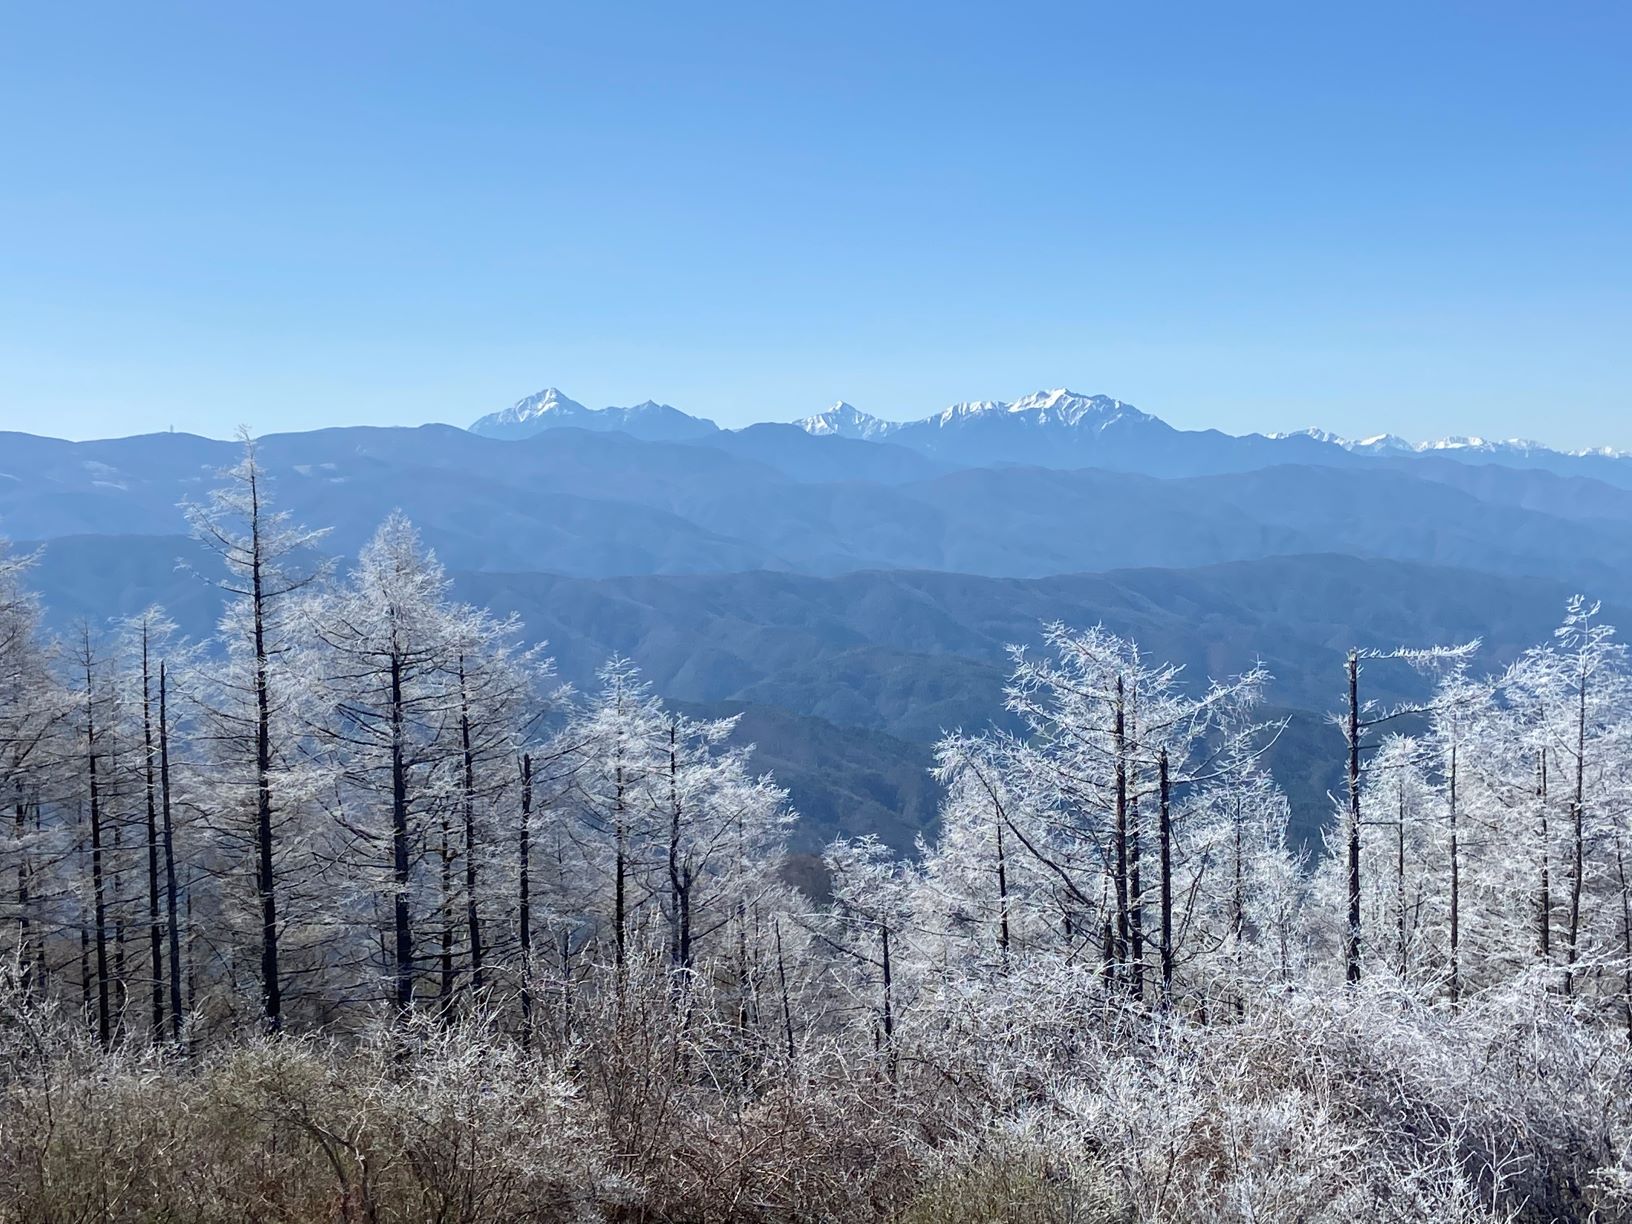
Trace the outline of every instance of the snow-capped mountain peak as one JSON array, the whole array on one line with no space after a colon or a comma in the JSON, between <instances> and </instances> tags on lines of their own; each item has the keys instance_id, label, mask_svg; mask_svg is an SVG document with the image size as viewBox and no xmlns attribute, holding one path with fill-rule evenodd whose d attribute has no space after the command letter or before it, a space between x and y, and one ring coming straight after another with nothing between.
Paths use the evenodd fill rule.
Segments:
<instances>
[{"instance_id":1,"label":"snow-capped mountain peak","mask_svg":"<svg viewBox=\"0 0 1632 1224\"><path fill-rule=\"evenodd\" d=\"M1395 434L1385 433L1354 439L1316 428L1288 433L1274 433L1267 435L1273 439L1305 437L1359 454L1370 455L1417 455L1443 453L1490 455L1524 455L1544 452L1583 455L1589 453L1612 454L1607 448L1597 451L1556 452L1536 441L1518 438L1495 440L1473 435L1456 435L1414 442Z\"/></svg>"},{"instance_id":2,"label":"snow-capped mountain peak","mask_svg":"<svg viewBox=\"0 0 1632 1224\"><path fill-rule=\"evenodd\" d=\"M1158 418L1111 396L1081 394L1063 386L1033 392L1011 401L990 399L961 401L927 417L904 421L882 419L843 400L794 424L811 435L890 442L941 460L977 466L999 463L1022 463L1048 467L1099 467L1173 473L1233 470L1259 463L1326 462L1336 458L1332 450L1379 460L1434 456L1476 463L1544 467L1567 459L1601 461L1632 457L1607 447L1565 451L1520 438L1500 440L1476 436L1450 436L1416 442L1389 432L1351 438L1318 428L1237 437L1215 431L1176 430ZM718 433L715 423L650 399L628 407L589 409L551 386L473 423L472 432L498 438L524 438L558 427L625 433L648 441L697 441Z\"/></svg>"},{"instance_id":3,"label":"snow-capped mountain peak","mask_svg":"<svg viewBox=\"0 0 1632 1224\"><path fill-rule=\"evenodd\" d=\"M1420 451L1438 451L1463 450L1481 453L1515 453L1519 454L1548 449L1541 444L1532 440L1516 438L1501 440L1486 439L1478 436L1451 436L1421 443L1416 448Z\"/></svg>"},{"instance_id":4,"label":"snow-capped mountain peak","mask_svg":"<svg viewBox=\"0 0 1632 1224\"><path fill-rule=\"evenodd\" d=\"M808 433L818 436L832 436L870 440L883 437L898 427L896 423L887 421L858 409L846 401L840 400L823 412L802 419L796 423Z\"/></svg>"},{"instance_id":5,"label":"snow-capped mountain peak","mask_svg":"<svg viewBox=\"0 0 1632 1224\"><path fill-rule=\"evenodd\" d=\"M507 425L520 426L550 413L558 417L578 415L590 411L585 406L567 397L555 387L549 387L531 395L524 397L505 409L481 419L496 425Z\"/></svg>"},{"instance_id":6,"label":"snow-capped mountain peak","mask_svg":"<svg viewBox=\"0 0 1632 1224\"><path fill-rule=\"evenodd\" d=\"M1417 449L1416 445L1397 435L1389 433L1382 433L1353 442L1341 441L1337 443L1353 451L1362 451L1375 453L1394 452L1408 452Z\"/></svg>"},{"instance_id":7,"label":"snow-capped mountain peak","mask_svg":"<svg viewBox=\"0 0 1632 1224\"><path fill-rule=\"evenodd\" d=\"M1078 426L1087 422L1101 429L1120 421L1148 421L1156 419L1119 400L1103 395L1083 395L1062 387L1030 394L1007 405L1007 411L1012 414L1033 412L1040 421L1057 421L1063 425Z\"/></svg>"},{"instance_id":8,"label":"snow-capped mountain peak","mask_svg":"<svg viewBox=\"0 0 1632 1224\"><path fill-rule=\"evenodd\" d=\"M1323 444L1347 447L1348 440L1333 432L1315 427L1310 427L1302 430L1290 431L1272 431L1264 434L1269 440L1274 441L1302 438Z\"/></svg>"},{"instance_id":9,"label":"snow-capped mountain peak","mask_svg":"<svg viewBox=\"0 0 1632 1224\"><path fill-rule=\"evenodd\" d=\"M990 400L962 401L951 405L936 416L928 419L943 425L967 418L1006 410L1009 406L1006 402Z\"/></svg>"},{"instance_id":10,"label":"snow-capped mountain peak","mask_svg":"<svg viewBox=\"0 0 1632 1224\"><path fill-rule=\"evenodd\" d=\"M497 438L521 438L559 427L573 427L603 432L625 432L652 440L676 440L704 435L717 431L714 422L691 416L671 406L648 399L631 407L609 407L595 411L567 397L556 388L550 387L515 402L509 408L483 416L470 426L470 432Z\"/></svg>"},{"instance_id":11,"label":"snow-capped mountain peak","mask_svg":"<svg viewBox=\"0 0 1632 1224\"><path fill-rule=\"evenodd\" d=\"M1104 428L1120 421L1154 421L1153 417L1119 400L1101 395L1082 395L1065 387L1034 392L1013 401L980 400L955 403L928 420L943 427L990 415L1027 418L1039 425Z\"/></svg>"}]
</instances>

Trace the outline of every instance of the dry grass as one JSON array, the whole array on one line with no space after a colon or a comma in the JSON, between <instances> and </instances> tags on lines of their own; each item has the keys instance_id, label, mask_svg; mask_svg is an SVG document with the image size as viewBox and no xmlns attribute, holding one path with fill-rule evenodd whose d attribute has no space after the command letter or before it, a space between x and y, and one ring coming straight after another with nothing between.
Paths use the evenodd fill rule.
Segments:
<instances>
[{"instance_id":1,"label":"dry grass","mask_svg":"<svg viewBox=\"0 0 1632 1224\"><path fill-rule=\"evenodd\" d=\"M795 1065L744 1046L740 1032L695 1010L679 1023L671 994L635 980L622 997L584 998L571 1041L535 1040L531 1049L475 1024L426 1025L352 1040L251 1039L185 1060L150 1050L98 1051L74 1025L33 1013L0 1017L0 1220L19 1223L560 1224L578 1220L955 1224L1151 1224L1430 1219L1463 1222L1628 1218L1628 1063L1618 1037L1576 1022L1555 999L1495 999L1454 1013L1368 995L1283 1000L1237 1023L1205 1027L1096 1010L1078 983L1034 979L1018 997L1009 982L991 1000L964 989L953 1014L925 996L894 1060L839 1032L801 1048ZM962 1026L984 1016L984 1038Z\"/></svg>"}]
</instances>

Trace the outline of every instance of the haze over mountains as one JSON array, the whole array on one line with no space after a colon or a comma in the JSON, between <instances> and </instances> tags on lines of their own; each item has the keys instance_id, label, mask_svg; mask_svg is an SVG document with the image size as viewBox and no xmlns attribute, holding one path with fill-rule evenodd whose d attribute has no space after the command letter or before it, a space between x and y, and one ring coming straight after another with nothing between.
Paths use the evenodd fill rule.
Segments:
<instances>
[{"instance_id":1,"label":"haze over mountains","mask_svg":"<svg viewBox=\"0 0 1632 1224\"><path fill-rule=\"evenodd\" d=\"M683 440L716 432L718 428L712 421L690 416L673 407L648 400L635 406L592 410L566 397L553 387L516 401L510 408L484 416L472 424L471 432L491 437L506 438L526 437L543 429L567 426L603 431L617 430L654 440Z\"/></svg>"},{"instance_id":2,"label":"haze over mountains","mask_svg":"<svg viewBox=\"0 0 1632 1224\"><path fill-rule=\"evenodd\" d=\"M1566 453L1527 443L1346 441L1312 431L1282 437L1179 430L1119 400L1055 390L1004 403L967 402L920 421L888 422L843 404L799 422L729 430L661 403L595 411L550 388L470 427L339 428L264 437L258 447L279 505L305 524L333 528L325 546L349 558L391 509L405 510L454 575L461 596L521 615L579 685L614 650L635 658L664 696L714 709L749 709L744 729L811 819L811 842L834 829L879 829L903 846L934 808L923 771L938 731L1000 719L1005 642L1035 642L1042 621L1103 622L1202 679L1266 661L1278 677L1272 697L1295 718L1276 761L1307 835L1327 816L1323 795L1337 760L1324 724L1346 648L1484 637L1491 663L1546 635L1575 589L1632 607L1632 460L1608 452ZM178 433L79 443L0 433L0 535L45 546L36 577L57 624L121 615L158 599L196 633L216 616L216 593L173 565L191 552L177 502L204 494L238 446Z\"/></svg>"},{"instance_id":3,"label":"haze over mountains","mask_svg":"<svg viewBox=\"0 0 1632 1224\"><path fill-rule=\"evenodd\" d=\"M1415 442L1387 433L1353 440L1316 427L1289 433L1230 435L1213 430L1183 432L1119 399L1059 389L1034 392L1013 401L963 401L924 419L897 421L875 416L843 401L794 423L813 436L891 443L966 466L1017 463L1066 468L1091 466L1161 475L1216 473L1279 463L1341 464L1343 454L1366 458L1436 456L1477 463L1496 463L1582 474L1632 488L1632 460L1609 447L1562 452L1526 439L1491 440L1475 436L1454 436ZM472 423L472 433L515 439L562 427L623 431L648 440L698 440L724 432L712 421L651 400L629 407L588 408L550 387Z\"/></svg>"}]
</instances>

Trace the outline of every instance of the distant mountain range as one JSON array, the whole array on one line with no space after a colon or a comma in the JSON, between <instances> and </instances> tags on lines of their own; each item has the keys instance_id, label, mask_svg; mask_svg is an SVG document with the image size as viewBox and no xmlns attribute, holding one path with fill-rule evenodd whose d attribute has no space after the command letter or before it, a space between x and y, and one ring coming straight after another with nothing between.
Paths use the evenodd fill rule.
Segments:
<instances>
[{"instance_id":1,"label":"distant mountain range","mask_svg":"<svg viewBox=\"0 0 1632 1224\"><path fill-rule=\"evenodd\" d=\"M349 559L393 508L406 512L451 572L460 596L518 613L578 684L613 650L635 658L665 697L711 711L748 710L745 726L813 822L799 844L810 849L835 830L883 832L903 849L934 811L928 745L941 729L1000 720L1005 641L1032 642L1048 617L1128 631L1199 681L1265 660L1278 676L1270 698L1294 720L1274 761L1307 837L1327 818L1338 754L1324 721L1345 648L1483 637L1492 663L1543 637L1574 590L1632 609L1632 461L1609 452L1566 453L1527 443L1357 441L1311 432L1279 437L1179 430L1119 400L1055 390L1007 402L967 402L920 421L888 422L843 404L801 421L726 429L662 403L592 410L551 388L462 428L338 428L263 437L256 445L277 504L304 523L333 529L324 546ZM236 444L176 433L79 442L0 432L0 533L43 552L36 576L56 627L128 614L158 600L193 634L207 634L220 613L219 592L176 567L195 556L177 502L202 496L239 452ZM1381 669L1370 682L1383 700L1391 682Z\"/></svg>"},{"instance_id":2,"label":"distant mountain range","mask_svg":"<svg viewBox=\"0 0 1632 1224\"><path fill-rule=\"evenodd\" d=\"M1432 440L1413 442L1394 434L1381 434L1359 439L1349 439L1324 430L1312 428L1292 433L1273 433L1266 436L1273 438L1308 437L1358 454L1387 455L1445 453L1482 458L1497 456L1524 459L1545 455L1582 458L1597 457L1620 459L1629 458L1628 452L1606 447L1559 451L1533 440L1523 439L1492 440L1476 436L1449 436Z\"/></svg>"},{"instance_id":3,"label":"distant mountain range","mask_svg":"<svg viewBox=\"0 0 1632 1224\"><path fill-rule=\"evenodd\" d=\"M598 431L619 431L650 440L681 441L717 432L718 428L712 421L691 416L671 406L649 400L633 406L591 409L565 396L553 387L517 401L504 410L483 416L470 426L470 431L483 436L505 439L528 437L550 428L572 427Z\"/></svg>"},{"instance_id":4,"label":"distant mountain range","mask_svg":"<svg viewBox=\"0 0 1632 1224\"><path fill-rule=\"evenodd\" d=\"M257 445L280 502L308 523L330 527L335 551L351 556L391 509L407 512L452 568L590 576L771 570L827 576L865 569L914 569L1026 578L1143 565L1184 567L1281 555L1335 553L1565 579L1617 598L1632 587L1632 490L1584 477L1439 459L1369 460L1333 447L1334 465L1270 463L1196 475L1121 469L958 465L894 444L814 436L792 426L761 425L686 442L644 441L623 432L564 428L510 442L442 426L408 429L348 428L268 436ZM180 529L179 499L200 496L236 452L235 444L170 434L84 443L0 434L0 530L17 539L47 540L68 535L172 534Z\"/></svg>"},{"instance_id":5,"label":"distant mountain range","mask_svg":"<svg viewBox=\"0 0 1632 1224\"><path fill-rule=\"evenodd\" d=\"M1386 459L1436 457L1587 475L1632 489L1632 460L1609 448L1562 452L1528 440L1493 441L1477 437L1452 437L1414 443L1387 433L1357 440L1316 429L1287 433L1232 435L1213 430L1183 431L1118 399L1059 389L1036 392L1012 401L966 401L920 420L892 421L867 413L844 401L794 423L811 436L894 445L955 466L1018 464L1065 469L1091 467L1161 476L1218 474L1288 463L1339 465L1349 458ZM471 431L490 437L519 438L562 427L624 432L648 441L698 441L724 433L714 422L650 400L630 407L587 408L551 387L472 423Z\"/></svg>"}]
</instances>

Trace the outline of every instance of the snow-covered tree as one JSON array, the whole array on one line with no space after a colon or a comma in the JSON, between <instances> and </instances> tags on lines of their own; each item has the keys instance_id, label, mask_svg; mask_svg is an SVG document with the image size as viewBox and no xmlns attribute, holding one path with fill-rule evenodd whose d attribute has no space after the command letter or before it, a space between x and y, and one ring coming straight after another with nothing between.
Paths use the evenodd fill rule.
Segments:
<instances>
[{"instance_id":1,"label":"snow-covered tree","mask_svg":"<svg viewBox=\"0 0 1632 1224\"><path fill-rule=\"evenodd\" d=\"M248 882L252 909L229 919L235 927L247 927L254 944L261 1024L271 1032L283 1027L285 986L291 972L307 973L308 964L290 965L288 954L322 938L306 903L322 892L322 853L310 821L312 800L323 781L301 751L308 693L294 661L298 657L301 597L325 571L314 551L325 533L293 526L286 512L272 510L267 478L247 431L241 434L244 456L205 501L185 506L194 537L218 559L225 573L211 579L229 598L220 628L221 665L208 672L208 687L197 693L214 776L211 818L220 858L217 870Z\"/></svg>"},{"instance_id":2,"label":"snow-covered tree","mask_svg":"<svg viewBox=\"0 0 1632 1224\"><path fill-rule=\"evenodd\" d=\"M32 994L43 991L49 967L47 942L58 926L55 867L65 851L56 823L77 699L59 671L59 650L41 631L42 608L26 582L35 556L16 554L0 539L0 804L0 863L6 883L0 891L0 914L11 933L8 950L16 959L19 987Z\"/></svg>"},{"instance_id":3,"label":"snow-covered tree","mask_svg":"<svg viewBox=\"0 0 1632 1224\"><path fill-rule=\"evenodd\" d=\"M1046 631L1047 658L1016 651L1006 704L1027 728L1024 735L951 736L940 745L940 774L950 790L943 837L927 858L932 883L954 902L941 925L949 930L963 911L985 910L1001 952L1021 937L1026 946L1092 953L1135 998L1144 998L1152 968L1158 997L1171 1002L1180 962L1191 954L1179 942L1195 933L1196 904L1213 873L1198 820L1208 791L1241 774L1273 731L1252 717L1267 675L1259 671L1191 693L1177 668L1149 663L1135 644L1099 628L1079 632L1054 624Z\"/></svg>"}]
</instances>

